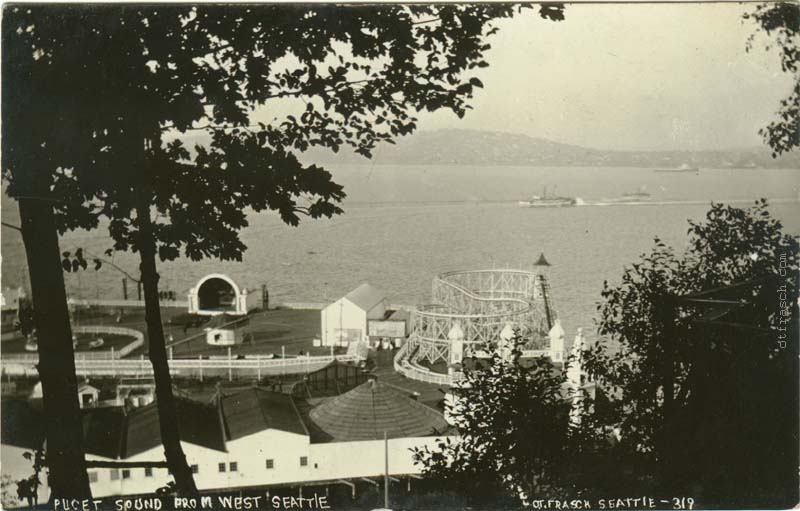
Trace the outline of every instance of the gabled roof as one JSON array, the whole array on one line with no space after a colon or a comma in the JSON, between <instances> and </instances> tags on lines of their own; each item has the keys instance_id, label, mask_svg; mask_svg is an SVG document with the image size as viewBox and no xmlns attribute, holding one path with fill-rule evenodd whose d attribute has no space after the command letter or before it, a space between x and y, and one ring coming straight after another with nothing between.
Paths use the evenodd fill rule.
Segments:
<instances>
[{"instance_id":1,"label":"gabled roof","mask_svg":"<svg viewBox=\"0 0 800 511\"><path fill-rule=\"evenodd\" d=\"M226 451L225 440L216 407L200 403L187 399L175 397L175 402L181 440L190 443L219 451ZM120 457L129 457L160 445L161 441L157 403L154 402L146 406L135 409L127 418L127 436L124 443L124 448Z\"/></svg>"},{"instance_id":2,"label":"gabled roof","mask_svg":"<svg viewBox=\"0 0 800 511\"><path fill-rule=\"evenodd\" d=\"M81 393L85 391L100 392L98 391L100 390L93 386L86 383L82 383L78 385L78 393Z\"/></svg>"},{"instance_id":3,"label":"gabled roof","mask_svg":"<svg viewBox=\"0 0 800 511\"><path fill-rule=\"evenodd\" d=\"M2 444L31 449L41 446L45 435L43 414L32 406L26 399L3 396L0 402L0 408L2 412L0 423L0 436Z\"/></svg>"},{"instance_id":4,"label":"gabled roof","mask_svg":"<svg viewBox=\"0 0 800 511\"><path fill-rule=\"evenodd\" d=\"M382 439L385 431L390 438L426 436L440 434L448 429L448 425L440 413L416 401L409 396L377 380L370 380L341 395L330 398L309 412L309 417L317 427L329 435L336 441L348 441Z\"/></svg>"},{"instance_id":5,"label":"gabled roof","mask_svg":"<svg viewBox=\"0 0 800 511\"><path fill-rule=\"evenodd\" d=\"M252 388L230 396L223 397L221 402L225 425L227 440L235 440L268 429L273 429L303 435L309 435L293 402L291 396L279 393L266 391L256 388Z\"/></svg>"},{"instance_id":6,"label":"gabled roof","mask_svg":"<svg viewBox=\"0 0 800 511\"><path fill-rule=\"evenodd\" d=\"M373 307L386 298L386 296L382 291L368 283L364 283L350 292L344 297L365 311L370 311Z\"/></svg>"},{"instance_id":7,"label":"gabled roof","mask_svg":"<svg viewBox=\"0 0 800 511\"><path fill-rule=\"evenodd\" d=\"M121 407L104 407L102 408L87 408L82 410L83 414L82 421L84 436L84 447L87 453L114 459L123 457L123 451L126 429L126 417L124 411Z\"/></svg>"}]
</instances>

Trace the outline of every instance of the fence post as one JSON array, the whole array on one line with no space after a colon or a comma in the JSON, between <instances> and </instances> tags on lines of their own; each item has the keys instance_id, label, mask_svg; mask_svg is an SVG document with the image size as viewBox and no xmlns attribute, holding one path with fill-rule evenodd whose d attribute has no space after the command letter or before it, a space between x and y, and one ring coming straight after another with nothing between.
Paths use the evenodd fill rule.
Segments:
<instances>
[{"instance_id":1,"label":"fence post","mask_svg":"<svg viewBox=\"0 0 800 511\"><path fill-rule=\"evenodd\" d=\"M230 345L227 349L228 355L228 373L229 381L232 381L232 358L231 349Z\"/></svg>"},{"instance_id":2,"label":"fence post","mask_svg":"<svg viewBox=\"0 0 800 511\"><path fill-rule=\"evenodd\" d=\"M170 346L169 349L169 359L170 361L173 360L174 353L173 350L174 349L173 346Z\"/></svg>"},{"instance_id":3,"label":"fence post","mask_svg":"<svg viewBox=\"0 0 800 511\"><path fill-rule=\"evenodd\" d=\"M138 376L143 377L144 375L144 354L141 354L140 357L140 375Z\"/></svg>"},{"instance_id":4,"label":"fence post","mask_svg":"<svg viewBox=\"0 0 800 511\"><path fill-rule=\"evenodd\" d=\"M257 361L257 377L260 384L261 376L261 368L262 360L260 356L258 356Z\"/></svg>"}]
</instances>

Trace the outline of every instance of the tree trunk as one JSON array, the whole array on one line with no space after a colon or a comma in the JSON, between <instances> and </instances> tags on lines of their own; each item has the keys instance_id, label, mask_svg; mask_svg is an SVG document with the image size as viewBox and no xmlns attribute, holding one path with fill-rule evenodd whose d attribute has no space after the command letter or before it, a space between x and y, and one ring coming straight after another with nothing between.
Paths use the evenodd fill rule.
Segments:
<instances>
[{"instance_id":1,"label":"tree trunk","mask_svg":"<svg viewBox=\"0 0 800 511\"><path fill-rule=\"evenodd\" d=\"M46 464L49 469L48 483L51 489L51 497L68 498L92 498L86 470L83 445L82 417L78 399L73 344L57 230L51 204L45 200L29 199L19 199L21 230L28 264L34 312L34 321L38 337L38 370L42 386L46 437Z\"/></svg>"},{"instance_id":2,"label":"tree trunk","mask_svg":"<svg viewBox=\"0 0 800 511\"><path fill-rule=\"evenodd\" d=\"M158 293L158 282L159 278L156 265L156 248L149 207L146 199L140 199L137 205L137 214L139 233L140 268L145 304L145 318L147 326L149 358L153 368L161 438L168 467L174 478L178 493L183 496L193 496L199 494L180 443L179 426L168 363L161 317Z\"/></svg>"}]
</instances>

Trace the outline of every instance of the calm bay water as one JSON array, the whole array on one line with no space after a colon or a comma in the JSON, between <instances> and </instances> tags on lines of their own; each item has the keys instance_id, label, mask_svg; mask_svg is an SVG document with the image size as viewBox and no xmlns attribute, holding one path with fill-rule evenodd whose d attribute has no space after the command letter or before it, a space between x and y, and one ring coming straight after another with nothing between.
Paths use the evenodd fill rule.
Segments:
<instances>
[{"instance_id":1,"label":"calm bay water","mask_svg":"<svg viewBox=\"0 0 800 511\"><path fill-rule=\"evenodd\" d=\"M651 247L654 235L681 250L686 244L687 219L702 220L711 201L733 202L743 206L762 196L772 200L770 209L790 233L800 234L800 170L702 170L700 174L656 173L648 169L616 168L575 168L355 166L330 168L336 180L346 186L345 214L331 220L304 220L298 228L285 226L275 214L250 215L250 226L241 233L249 248L242 262L203 261L196 263L185 260L161 264L162 287L183 297L199 278L210 272L225 272L246 288L268 284L272 302L326 301L335 299L366 280L388 292L390 302L411 304L428 302L432 277L442 271L499 267L529 268L542 251L551 263L550 278L556 307L570 337L577 327L591 328L603 280L618 281L623 269ZM70 295L88 298L122 298L121 274L107 266L100 270L66 275ZM27 286L24 251L17 231L2 229L2 275L4 287ZM587 205L569 208L519 208L516 201L541 193L542 185L557 186L556 194L581 197ZM111 245L105 229L68 233L62 240L62 251L80 246L98 255ZM653 195L649 205L610 205L603 201L644 186ZM116 254L113 261L132 274L138 273L135 254ZM3 196L3 221L17 223L16 203Z\"/></svg>"}]
</instances>

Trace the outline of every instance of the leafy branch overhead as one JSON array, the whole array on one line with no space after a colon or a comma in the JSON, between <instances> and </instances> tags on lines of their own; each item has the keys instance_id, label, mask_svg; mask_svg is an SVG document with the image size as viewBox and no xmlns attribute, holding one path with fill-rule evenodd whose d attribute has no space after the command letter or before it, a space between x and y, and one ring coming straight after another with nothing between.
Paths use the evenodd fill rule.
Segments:
<instances>
[{"instance_id":1,"label":"leafy branch overhead","mask_svg":"<svg viewBox=\"0 0 800 511\"><path fill-rule=\"evenodd\" d=\"M314 145L337 151L346 146L368 157L378 144L411 133L416 127L416 112L447 109L463 117L476 88L483 87L473 71L486 66L487 37L497 31L496 21L535 7L494 4L454 5L381 5L337 7L320 5L206 6L58 6L59 15L39 16L35 10L13 6L4 22L19 52L33 52L34 57L6 63L9 72L28 82L5 93L4 104L14 106L6 117L17 127L2 158L11 196L23 195L30 184L24 174L10 175L8 168L54 165L52 188L60 230L97 227L101 217L108 217L116 250L137 249L138 220L134 210L137 196L146 196L156 217L154 228L161 260L179 257L240 259L245 248L237 233L247 222L244 209L277 211L286 224L297 225L302 216L327 217L341 213L339 204L346 194L325 169L300 162L299 154ZM563 4L539 5L539 16L551 20L563 20ZM69 33L70 40L80 41L81 51L59 43Z\"/></svg>"},{"instance_id":2,"label":"leafy branch overhead","mask_svg":"<svg viewBox=\"0 0 800 511\"><path fill-rule=\"evenodd\" d=\"M782 72L793 74L794 84L788 97L781 100L776 119L759 131L767 144L772 148L774 157L800 147L800 6L797 2L781 1L758 5L753 12L746 14L743 18L754 20L762 31L771 38L771 42L780 53ZM751 51L755 34L748 39L747 50Z\"/></svg>"}]
</instances>

